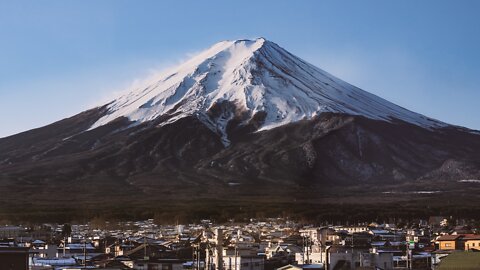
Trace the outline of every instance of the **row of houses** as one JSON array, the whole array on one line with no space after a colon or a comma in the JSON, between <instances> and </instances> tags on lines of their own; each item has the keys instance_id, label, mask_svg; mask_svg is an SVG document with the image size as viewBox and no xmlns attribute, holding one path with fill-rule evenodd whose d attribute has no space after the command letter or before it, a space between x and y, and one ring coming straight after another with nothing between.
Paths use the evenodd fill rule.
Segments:
<instances>
[{"instance_id":1,"label":"row of houses","mask_svg":"<svg viewBox=\"0 0 480 270\"><path fill-rule=\"evenodd\" d=\"M480 251L480 235L474 234L453 234L451 235L442 235L436 239L436 243L438 244L439 250L455 250L476 251Z\"/></svg>"},{"instance_id":2,"label":"row of houses","mask_svg":"<svg viewBox=\"0 0 480 270\"><path fill-rule=\"evenodd\" d=\"M480 236L463 227L452 230L444 228L433 230L428 225L409 228L398 228L393 224L362 224L351 226L306 226L287 221L271 219L267 221L238 224L234 223L218 225L206 220L199 224L192 224L161 226L156 224L151 220L118 224L111 228L98 228L90 224L72 225L70 233L66 236L64 226L56 226L51 228L52 238L33 239L21 236L4 241L2 245L26 249L30 268L35 270L92 269L122 270L127 269L154 270L288 270L308 269L313 270L340 269L436 269L441 266L443 261L458 255L453 253L475 253L480 242Z\"/></svg>"}]
</instances>

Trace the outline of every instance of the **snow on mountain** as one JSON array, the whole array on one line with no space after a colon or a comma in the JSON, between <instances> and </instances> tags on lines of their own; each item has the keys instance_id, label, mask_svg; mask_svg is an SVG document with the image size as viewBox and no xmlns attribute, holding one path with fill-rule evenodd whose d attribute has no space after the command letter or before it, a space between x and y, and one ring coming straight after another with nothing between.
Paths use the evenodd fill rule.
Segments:
<instances>
[{"instance_id":1,"label":"snow on mountain","mask_svg":"<svg viewBox=\"0 0 480 270\"><path fill-rule=\"evenodd\" d=\"M304 119L310 119L323 112L332 112L358 115L377 120L391 121L397 119L427 128L444 127L446 124L405 109L347 83L291 54L276 44L261 38L251 40L222 41L218 43L186 62L164 73L151 83L116 99L108 105L108 113L97 121L90 129L104 125L123 115L136 123L150 121L162 116L166 119L161 125L167 124L187 116L195 115L211 129L221 135L224 143L228 144L226 125L230 119L241 114L245 124L257 113L264 112L266 116L259 130L266 130ZM208 112L216 105L225 101L234 105L232 109L222 111L220 117L212 118Z\"/></svg>"}]
</instances>

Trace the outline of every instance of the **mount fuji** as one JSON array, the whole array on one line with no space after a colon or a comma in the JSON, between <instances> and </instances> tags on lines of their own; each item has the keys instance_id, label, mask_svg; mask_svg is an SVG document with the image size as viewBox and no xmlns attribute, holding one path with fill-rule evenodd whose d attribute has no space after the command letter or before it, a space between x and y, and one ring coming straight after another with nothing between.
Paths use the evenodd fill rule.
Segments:
<instances>
[{"instance_id":1,"label":"mount fuji","mask_svg":"<svg viewBox=\"0 0 480 270\"><path fill-rule=\"evenodd\" d=\"M5 214L19 206L31 205L32 200L47 208L56 209L61 205L66 209L96 209L101 205L108 209L124 204L158 210L161 204L179 207L193 201L222 201L229 205L281 203L303 204L308 203L372 203L372 197L397 203L391 194L396 192L401 200L412 200L411 196L445 196L451 192L479 191L480 186L468 179L480 179L480 132L441 122L403 108L345 82L297 57L274 43L263 38L219 42L181 65L163 72L144 85L114 99L109 103L41 128L0 139L0 190ZM52 190L69 196L52 196Z\"/></svg>"},{"instance_id":2,"label":"mount fuji","mask_svg":"<svg viewBox=\"0 0 480 270\"><path fill-rule=\"evenodd\" d=\"M149 84L112 101L108 106L108 113L96 122L90 129L104 125L120 117L126 117L137 124L154 120L160 117L167 117L168 121L162 121L161 126L185 117L195 115L207 126L222 137L227 147L229 142L226 128L229 121L237 117L241 125L245 125L256 116L260 117L259 131L266 130L303 120L309 120L325 112L329 112L363 116L372 119L390 121L397 119L428 128L445 127L445 124L407 110L353 86L319 69L291 54L274 43L261 38L253 40L241 40L220 42L183 64L161 75ZM220 106L220 111L212 118L211 111L217 111Z\"/></svg>"}]
</instances>

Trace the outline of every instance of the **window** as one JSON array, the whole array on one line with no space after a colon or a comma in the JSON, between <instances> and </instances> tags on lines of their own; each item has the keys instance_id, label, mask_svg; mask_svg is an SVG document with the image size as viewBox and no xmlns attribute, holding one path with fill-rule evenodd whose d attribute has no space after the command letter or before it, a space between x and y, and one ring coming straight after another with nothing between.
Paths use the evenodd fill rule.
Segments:
<instances>
[{"instance_id":1,"label":"window","mask_svg":"<svg viewBox=\"0 0 480 270\"><path fill-rule=\"evenodd\" d=\"M475 243L472 243L472 247L475 247Z\"/></svg>"}]
</instances>

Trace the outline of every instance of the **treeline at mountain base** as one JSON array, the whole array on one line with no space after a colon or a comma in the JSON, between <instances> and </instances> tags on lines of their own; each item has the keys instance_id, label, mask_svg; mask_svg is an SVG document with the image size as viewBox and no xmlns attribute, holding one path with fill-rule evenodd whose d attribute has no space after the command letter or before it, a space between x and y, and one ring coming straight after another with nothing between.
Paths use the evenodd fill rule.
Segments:
<instances>
[{"instance_id":1,"label":"treeline at mountain base","mask_svg":"<svg viewBox=\"0 0 480 270\"><path fill-rule=\"evenodd\" d=\"M157 224L182 224L198 222L207 218L215 223L236 222L243 222L252 219L260 219L280 217L303 223L316 224L354 224L360 222L395 222L399 221L408 222L412 220L427 219L431 216L443 216L451 218L480 219L480 204L473 202L452 203L446 206L435 198L427 200L383 204L379 203L351 204L324 204L283 202L269 203L261 202L206 200L193 200L176 204L165 202L147 205L130 204L126 203L119 205L81 205L77 208L47 207L40 207L34 204L12 207L0 207L0 224L39 223L55 222L62 223L85 223L93 220L109 222L154 219Z\"/></svg>"}]
</instances>

